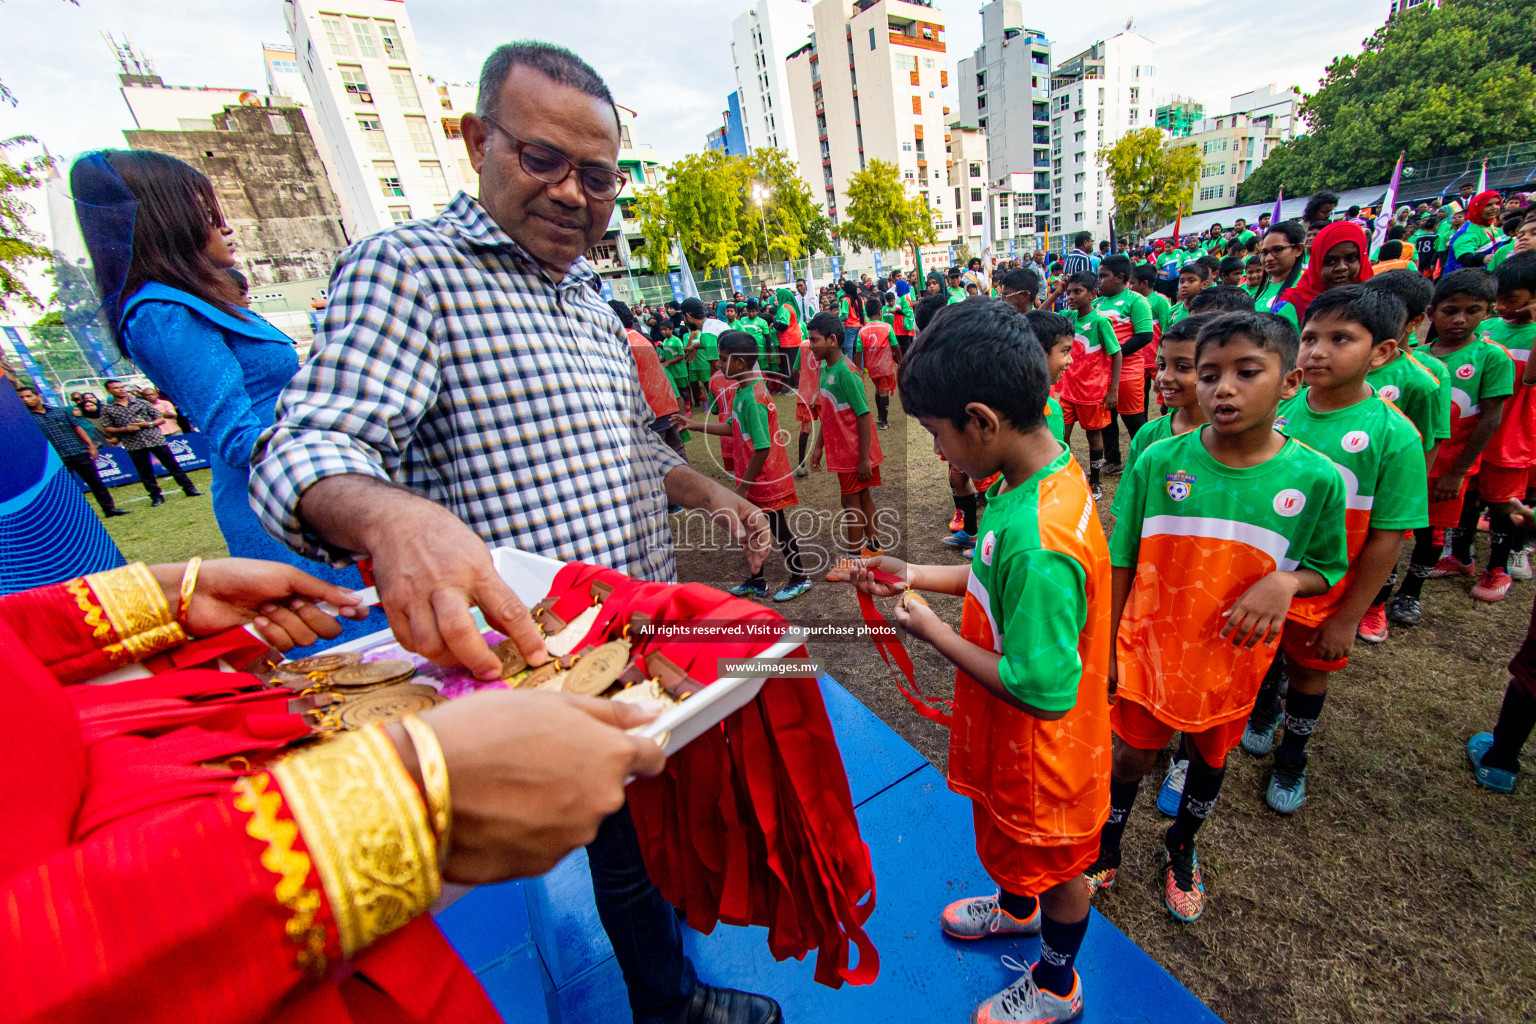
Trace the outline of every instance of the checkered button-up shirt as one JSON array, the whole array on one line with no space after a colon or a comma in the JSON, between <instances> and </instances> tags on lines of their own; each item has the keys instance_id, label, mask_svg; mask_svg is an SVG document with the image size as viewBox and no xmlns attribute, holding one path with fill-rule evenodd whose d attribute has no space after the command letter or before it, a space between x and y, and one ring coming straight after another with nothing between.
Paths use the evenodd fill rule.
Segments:
<instances>
[{"instance_id":1,"label":"checkered button-up shirt","mask_svg":"<svg viewBox=\"0 0 1536 1024\"><path fill-rule=\"evenodd\" d=\"M76 421L68 411L60 408L48 408L33 413L38 426L45 437L61 458L66 458L88 454L88 448L76 432Z\"/></svg>"},{"instance_id":2,"label":"checkered button-up shirt","mask_svg":"<svg viewBox=\"0 0 1536 1024\"><path fill-rule=\"evenodd\" d=\"M250 484L251 501L267 530L302 554L339 562L347 559L306 532L296 513L301 494L316 480L357 473L400 483L449 508L491 545L508 544L558 559L591 561L650 580L671 581L674 565L663 477L683 461L648 428L652 420L622 326L596 290L597 272L582 258L556 283L471 197L461 192L436 218L402 224L359 241L342 254L330 282L329 299L310 360L286 388L277 406L276 421L256 445Z\"/></svg>"},{"instance_id":3,"label":"checkered button-up shirt","mask_svg":"<svg viewBox=\"0 0 1536 1024\"><path fill-rule=\"evenodd\" d=\"M160 412L148 402L136 396L129 396L126 406L113 400L100 405L102 425L121 428L139 422L153 422L161 417ZM163 446L166 442L164 436L158 428L148 427L129 433L109 435L127 451Z\"/></svg>"}]
</instances>

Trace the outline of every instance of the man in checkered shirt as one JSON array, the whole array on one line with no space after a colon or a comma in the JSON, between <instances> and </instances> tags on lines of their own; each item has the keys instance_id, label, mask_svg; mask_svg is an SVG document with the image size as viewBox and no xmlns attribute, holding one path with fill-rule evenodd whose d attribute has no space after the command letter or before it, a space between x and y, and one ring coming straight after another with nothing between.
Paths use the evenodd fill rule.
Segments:
<instances>
[{"instance_id":1,"label":"man in checkered shirt","mask_svg":"<svg viewBox=\"0 0 1536 1024\"><path fill-rule=\"evenodd\" d=\"M536 665L547 657L529 614L492 567L487 544L507 544L564 560L592 561L654 581L675 578L667 503L710 511L748 548L748 564L756 572L768 549L767 521L753 505L689 467L650 430L651 415L621 325L599 293L597 274L581 254L604 235L620 186L618 113L601 78L575 55L544 43L499 47L483 68L477 112L462 116L463 139L480 178L480 199L461 193L436 217L399 225L357 242L340 256L311 360L289 384L253 457L251 500L268 531L305 555L337 561L368 555L393 632L404 646L437 661L462 664L484 679L501 675L469 612L474 605ZM588 851L598 908L625 976L634 1019L641 1024L731 1021L777 1024L781 1013L772 999L699 984L683 951L675 914L646 876L630 816L623 809L605 822ZM555 808L531 808L528 815L555 814Z\"/></svg>"}]
</instances>

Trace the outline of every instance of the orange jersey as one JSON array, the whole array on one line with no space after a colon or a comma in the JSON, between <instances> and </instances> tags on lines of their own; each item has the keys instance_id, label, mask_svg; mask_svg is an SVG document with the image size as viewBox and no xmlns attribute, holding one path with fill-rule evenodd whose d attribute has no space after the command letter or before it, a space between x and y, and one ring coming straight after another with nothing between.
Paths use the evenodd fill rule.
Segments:
<instances>
[{"instance_id":1,"label":"orange jersey","mask_svg":"<svg viewBox=\"0 0 1536 1024\"><path fill-rule=\"evenodd\" d=\"M658 418L680 411L675 391L652 343L636 330L626 330L626 335L636 364L639 381L653 416Z\"/></svg>"},{"instance_id":2,"label":"orange jersey","mask_svg":"<svg viewBox=\"0 0 1536 1024\"><path fill-rule=\"evenodd\" d=\"M896 366L891 348L892 326L879 322L864 326L858 334L864 350L864 370L872 378L895 376Z\"/></svg>"}]
</instances>

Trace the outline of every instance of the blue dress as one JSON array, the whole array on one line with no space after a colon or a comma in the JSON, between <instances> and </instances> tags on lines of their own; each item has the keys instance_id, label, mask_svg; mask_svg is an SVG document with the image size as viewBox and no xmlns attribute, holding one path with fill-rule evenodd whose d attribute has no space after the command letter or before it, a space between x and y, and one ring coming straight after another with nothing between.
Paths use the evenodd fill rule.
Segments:
<instances>
[{"instance_id":1,"label":"blue dress","mask_svg":"<svg viewBox=\"0 0 1536 1024\"><path fill-rule=\"evenodd\" d=\"M232 556L283 562L341 587L358 590L364 584L356 567L336 570L296 554L265 531L250 506L248 483L251 453L261 433L273 424L277 398L300 366L291 339L252 312L239 319L184 291L155 282L146 283L125 303L121 334L128 355L163 394L178 407L211 444L212 500L216 519ZM343 621L343 635L333 644L388 627L377 609L363 622ZM324 640L313 648L329 646Z\"/></svg>"}]
</instances>

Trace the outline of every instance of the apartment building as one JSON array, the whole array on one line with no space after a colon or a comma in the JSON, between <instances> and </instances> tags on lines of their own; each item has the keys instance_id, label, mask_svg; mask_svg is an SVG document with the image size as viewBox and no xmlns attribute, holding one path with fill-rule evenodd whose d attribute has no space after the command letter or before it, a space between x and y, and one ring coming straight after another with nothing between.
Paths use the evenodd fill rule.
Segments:
<instances>
[{"instance_id":1,"label":"apartment building","mask_svg":"<svg viewBox=\"0 0 1536 1024\"><path fill-rule=\"evenodd\" d=\"M813 31L812 6L810 0L759 0L732 21L732 52L740 109L737 113L746 153L759 146L785 149L793 159L797 156L797 146L785 70L785 57L806 44Z\"/></svg>"},{"instance_id":2,"label":"apartment building","mask_svg":"<svg viewBox=\"0 0 1536 1024\"><path fill-rule=\"evenodd\" d=\"M1190 135L1168 142L1170 148L1193 146L1201 153L1202 163L1191 212L1197 213L1236 205L1238 188L1283 140L1281 136L1268 119L1257 120L1245 112L1201 120L1194 124Z\"/></svg>"}]
</instances>

